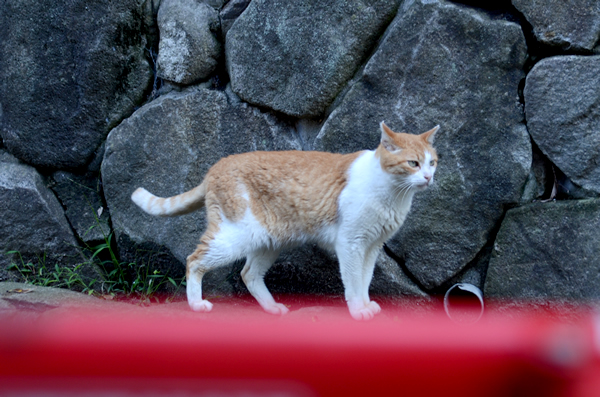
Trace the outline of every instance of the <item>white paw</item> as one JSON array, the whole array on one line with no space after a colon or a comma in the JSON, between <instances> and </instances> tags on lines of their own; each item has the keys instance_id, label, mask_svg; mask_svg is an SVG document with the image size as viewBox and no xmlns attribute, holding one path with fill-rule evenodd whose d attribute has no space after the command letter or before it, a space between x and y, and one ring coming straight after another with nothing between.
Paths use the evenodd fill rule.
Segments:
<instances>
[{"instance_id":1,"label":"white paw","mask_svg":"<svg viewBox=\"0 0 600 397\"><path fill-rule=\"evenodd\" d=\"M194 311L199 312L209 312L212 310L213 304L206 300L199 300L201 301L196 301L194 302L190 301L189 304L190 308Z\"/></svg>"},{"instance_id":2,"label":"white paw","mask_svg":"<svg viewBox=\"0 0 600 397\"><path fill-rule=\"evenodd\" d=\"M369 302L367 305L368 308L375 314L377 314L381 312L381 307L377 303L373 301L369 301Z\"/></svg>"},{"instance_id":3,"label":"white paw","mask_svg":"<svg viewBox=\"0 0 600 397\"><path fill-rule=\"evenodd\" d=\"M351 317L352 316L355 320L362 321L366 321L370 320L374 317L376 313L375 313L368 307L363 307L365 308L350 310Z\"/></svg>"},{"instance_id":4,"label":"white paw","mask_svg":"<svg viewBox=\"0 0 600 397\"><path fill-rule=\"evenodd\" d=\"M275 303L275 304L269 306L265 306L263 307L265 311L271 314L278 315L284 315L289 312L289 309L284 305L279 303Z\"/></svg>"}]
</instances>

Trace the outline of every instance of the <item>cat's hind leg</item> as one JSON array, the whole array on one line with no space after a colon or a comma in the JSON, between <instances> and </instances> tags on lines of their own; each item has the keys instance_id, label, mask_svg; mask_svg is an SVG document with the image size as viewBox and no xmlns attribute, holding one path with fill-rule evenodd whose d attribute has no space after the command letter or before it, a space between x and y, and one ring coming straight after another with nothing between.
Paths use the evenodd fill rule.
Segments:
<instances>
[{"instance_id":1,"label":"cat's hind leg","mask_svg":"<svg viewBox=\"0 0 600 397\"><path fill-rule=\"evenodd\" d=\"M212 303L202 298L202 279L204 275L211 267L205 257L209 248L208 245L202 242L197 248L194 253L187 257L186 286L186 291L188 303L191 309L198 312L207 312L211 311L213 306Z\"/></svg>"},{"instance_id":2,"label":"cat's hind leg","mask_svg":"<svg viewBox=\"0 0 600 397\"><path fill-rule=\"evenodd\" d=\"M202 298L202 279L205 273L211 270L228 264L238 259L242 258L245 254L244 250L246 245L231 237L231 233L225 233L217 228L211 228L210 225L206 233L202 236L201 241L196 250L187 258L186 289L188 304L192 310L200 312L207 312L212 310L212 303Z\"/></svg>"},{"instance_id":3,"label":"cat's hind leg","mask_svg":"<svg viewBox=\"0 0 600 397\"><path fill-rule=\"evenodd\" d=\"M281 315L285 314L290 310L284 305L276 302L264 283L264 276L275 261L279 254L279 250L265 250L255 251L247 255L246 263L241 273L242 278L248 289L265 311L272 314Z\"/></svg>"}]
</instances>

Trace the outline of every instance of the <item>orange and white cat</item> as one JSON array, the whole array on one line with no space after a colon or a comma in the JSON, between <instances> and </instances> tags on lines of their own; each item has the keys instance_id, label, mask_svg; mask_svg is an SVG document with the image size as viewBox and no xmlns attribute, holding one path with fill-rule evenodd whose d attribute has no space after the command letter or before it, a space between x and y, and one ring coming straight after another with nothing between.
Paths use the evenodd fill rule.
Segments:
<instances>
[{"instance_id":1,"label":"orange and white cat","mask_svg":"<svg viewBox=\"0 0 600 397\"><path fill-rule=\"evenodd\" d=\"M382 246L402 225L410 209L414 193L425 189L433 183L438 155L432 146L438 126L420 135L394 132L381 122L381 143L375 151L367 150L349 154L338 154L310 151L251 152L224 157L208 171L202 183L188 192L169 198L159 198L140 187L133 193L132 200L148 214L160 216L174 216L188 213L206 206L207 227L196 250L187 259L187 296L189 305L194 311L209 312L213 305L202 297L202 278L206 272L245 257L246 262L241 274L248 289L266 312L285 315L289 309L276 302L264 283L264 276L283 249L311 241L337 253L348 306L351 316L358 320L369 320L381 310L378 304L370 300L368 293L377 256Z\"/></svg>"}]
</instances>

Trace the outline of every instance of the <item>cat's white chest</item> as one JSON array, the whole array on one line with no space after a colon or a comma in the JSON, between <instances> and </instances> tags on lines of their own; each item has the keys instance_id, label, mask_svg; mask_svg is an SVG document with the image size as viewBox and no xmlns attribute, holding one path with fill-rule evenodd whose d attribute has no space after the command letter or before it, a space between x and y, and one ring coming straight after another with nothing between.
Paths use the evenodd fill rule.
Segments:
<instances>
[{"instance_id":1,"label":"cat's white chest","mask_svg":"<svg viewBox=\"0 0 600 397\"><path fill-rule=\"evenodd\" d=\"M396 187L392 176L384 172L379 165L379 161L371 151L367 151L358 158L350 168L348 182L340 196L339 205L341 228L349 232L353 229L360 238L383 242L391 237L403 224L407 216L411 206L414 191L410 189L403 190Z\"/></svg>"},{"instance_id":2,"label":"cat's white chest","mask_svg":"<svg viewBox=\"0 0 600 397\"><path fill-rule=\"evenodd\" d=\"M387 233L393 233L401 227L405 220L408 214L410 207L412 196L411 194L410 198L406 198L395 206L386 210L382 209L380 213L380 219L379 219L382 229Z\"/></svg>"}]
</instances>

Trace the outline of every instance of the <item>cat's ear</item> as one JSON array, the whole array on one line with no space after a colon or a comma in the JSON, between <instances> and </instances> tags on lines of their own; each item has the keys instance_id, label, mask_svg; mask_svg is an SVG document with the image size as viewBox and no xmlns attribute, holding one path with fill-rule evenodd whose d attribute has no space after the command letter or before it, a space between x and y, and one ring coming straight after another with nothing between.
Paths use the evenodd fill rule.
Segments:
<instances>
[{"instance_id":1,"label":"cat's ear","mask_svg":"<svg viewBox=\"0 0 600 397\"><path fill-rule=\"evenodd\" d=\"M432 129L420 135L430 144L433 144L434 142L435 136L440 127L439 124Z\"/></svg>"},{"instance_id":2,"label":"cat's ear","mask_svg":"<svg viewBox=\"0 0 600 397\"><path fill-rule=\"evenodd\" d=\"M395 133L382 121L380 124L381 130L381 144L387 151L392 152L397 152L401 150L394 141L393 137Z\"/></svg>"}]
</instances>

